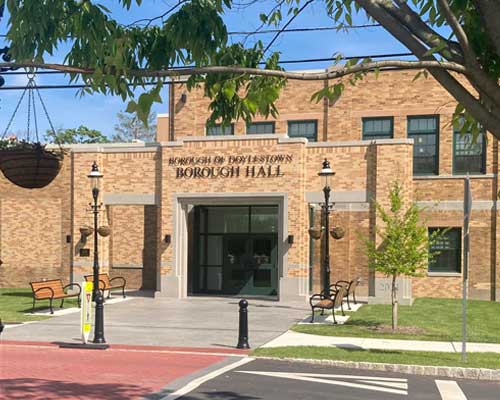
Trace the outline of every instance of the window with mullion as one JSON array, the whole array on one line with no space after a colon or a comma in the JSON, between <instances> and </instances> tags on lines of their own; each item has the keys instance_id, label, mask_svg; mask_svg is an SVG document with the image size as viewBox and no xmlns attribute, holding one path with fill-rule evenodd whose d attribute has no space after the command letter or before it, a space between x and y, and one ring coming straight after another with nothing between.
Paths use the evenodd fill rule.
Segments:
<instances>
[{"instance_id":1,"label":"window with mullion","mask_svg":"<svg viewBox=\"0 0 500 400\"><path fill-rule=\"evenodd\" d=\"M271 134L275 133L275 123L273 122L253 122L247 124L247 134Z\"/></svg>"},{"instance_id":2,"label":"window with mullion","mask_svg":"<svg viewBox=\"0 0 500 400\"><path fill-rule=\"evenodd\" d=\"M474 142L473 133L462 133L455 130L454 132L453 151L453 174L484 174L486 171L486 142L484 133L480 133Z\"/></svg>"},{"instance_id":3,"label":"window with mullion","mask_svg":"<svg viewBox=\"0 0 500 400\"><path fill-rule=\"evenodd\" d=\"M413 116L408 118L407 125L408 137L414 139L413 152L413 175L421 175L438 174L438 143L439 121L438 116Z\"/></svg>"},{"instance_id":4,"label":"window with mullion","mask_svg":"<svg viewBox=\"0 0 500 400\"><path fill-rule=\"evenodd\" d=\"M207 131L207 136L225 136L234 135L234 124L223 126L221 124L217 124L212 126L207 126L206 133Z\"/></svg>"},{"instance_id":5,"label":"window with mullion","mask_svg":"<svg viewBox=\"0 0 500 400\"><path fill-rule=\"evenodd\" d=\"M311 141L317 142L317 120L306 120L302 121L288 121L288 137L304 137Z\"/></svg>"},{"instance_id":6,"label":"window with mullion","mask_svg":"<svg viewBox=\"0 0 500 400\"><path fill-rule=\"evenodd\" d=\"M371 117L369 118L362 118L362 140L393 139L393 135L394 117Z\"/></svg>"},{"instance_id":7,"label":"window with mullion","mask_svg":"<svg viewBox=\"0 0 500 400\"><path fill-rule=\"evenodd\" d=\"M435 242L430 246L430 251L435 251L437 254L429 263L428 271L436 273L461 273L461 228L450 228ZM430 237L435 231L442 231L446 228L428 228Z\"/></svg>"}]
</instances>

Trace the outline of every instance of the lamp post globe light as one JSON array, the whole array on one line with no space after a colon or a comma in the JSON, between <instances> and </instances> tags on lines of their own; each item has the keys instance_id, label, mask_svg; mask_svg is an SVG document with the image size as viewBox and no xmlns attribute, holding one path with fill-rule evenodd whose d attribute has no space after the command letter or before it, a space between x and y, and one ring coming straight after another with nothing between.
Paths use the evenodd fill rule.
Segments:
<instances>
[{"instance_id":1,"label":"lamp post globe light","mask_svg":"<svg viewBox=\"0 0 500 400\"><path fill-rule=\"evenodd\" d=\"M329 244L329 226L330 204L330 195L331 191L330 182L330 178L334 176L335 172L331 169L329 161L325 158L322 165L322 170L318 174L322 179L324 185L323 189L324 197L323 212L324 210L324 235L325 239L324 248L323 263L322 267L323 271L323 291L325 295L329 295L330 285L330 267Z\"/></svg>"},{"instance_id":2,"label":"lamp post globe light","mask_svg":"<svg viewBox=\"0 0 500 400\"><path fill-rule=\"evenodd\" d=\"M91 171L88 177L91 183L93 200L93 204L90 205L94 216L94 251L93 274L93 299L95 303L95 318L94 337L93 342L99 344L105 343L104 332L104 312L103 307L104 299L103 294L99 289L99 270L98 247L98 216L101 206L98 202L100 187L100 183L103 176L99 170L97 164L94 160Z\"/></svg>"}]
</instances>

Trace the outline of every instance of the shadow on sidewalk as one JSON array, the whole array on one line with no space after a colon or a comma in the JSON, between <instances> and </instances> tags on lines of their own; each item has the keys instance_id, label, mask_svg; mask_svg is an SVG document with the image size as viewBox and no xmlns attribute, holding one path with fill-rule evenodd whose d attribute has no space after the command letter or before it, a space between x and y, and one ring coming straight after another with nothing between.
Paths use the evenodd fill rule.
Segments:
<instances>
[{"instance_id":1,"label":"shadow on sidewalk","mask_svg":"<svg viewBox=\"0 0 500 400\"><path fill-rule=\"evenodd\" d=\"M59 380L50 380L31 378L20 378L16 379L0 379L0 397L4 395L6 399L19 400L23 399L40 400L52 400L64 398L93 399L101 398L108 400L128 400L134 398L141 398L152 392L147 388L136 385L130 384L111 383L107 384L85 384Z\"/></svg>"}]
</instances>

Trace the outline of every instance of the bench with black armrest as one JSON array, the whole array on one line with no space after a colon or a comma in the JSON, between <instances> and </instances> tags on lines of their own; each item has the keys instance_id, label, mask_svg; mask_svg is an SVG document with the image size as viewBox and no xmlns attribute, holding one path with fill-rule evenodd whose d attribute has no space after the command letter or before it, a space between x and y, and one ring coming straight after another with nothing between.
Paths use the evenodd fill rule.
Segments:
<instances>
[{"instance_id":1,"label":"bench with black armrest","mask_svg":"<svg viewBox=\"0 0 500 400\"><path fill-rule=\"evenodd\" d=\"M35 307L35 301L44 300L49 300L50 313L53 314L53 299L61 299L61 303L60 308L63 308L65 298L78 297L78 307L80 307L80 298L81 288L79 284L75 283L71 283L64 286L61 279L52 279L54 280L49 280L30 282L33 294L33 300L32 313L34 313ZM70 294L65 291L71 287L78 287L78 292Z\"/></svg>"},{"instance_id":2,"label":"bench with black armrest","mask_svg":"<svg viewBox=\"0 0 500 400\"><path fill-rule=\"evenodd\" d=\"M99 290L101 290L104 296L104 291L108 290L108 294L107 298L109 299L111 295L111 290L118 289L122 290L123 299L126 297L125 292L126 280L122 277L114 277L110 279L109 275L106 273L101 273L98 275L99 283ZM84 275L86 282L93 282L93 275ZM118 283L114 283L115 280Z\"/></svg>"},{"instance_id":3,"label":"bench with black armrest","mask_svg":"<svg viewBox=\"0 0 500 400\"><path fill-rule=\"evenodd\" d=\"M355 293L357 287L361 281L361 278L358 277L350 281L340 280L330 286L330 290L332 293L338 290L339 286L345 286L346 288L345 299L347 300L348 310L351 310L351 304L350 306L349 296L353 295L352 296L355 305L356 304L357 304Z\"/></svg>"},{"instance_id":4,"label":"bench with black armrest","mask_svg":"<svg viewBox=\"0 0 500 400\"><path fill-rule=\"evenodd\" d=\"M342 302L347 290L347 286L339 285L338 289L334 292L327 294L324 292L317 294L312 295L309 300L312 312L311 321L309 322L314 323L314 313L316 309L320 309L322 313L326 310L332 310L333 322L334 324L338 324L335 317L335 309L340 307L342 311L342 315L345 316L344 312L342 308Z\"/></svg>"}]
</instances>

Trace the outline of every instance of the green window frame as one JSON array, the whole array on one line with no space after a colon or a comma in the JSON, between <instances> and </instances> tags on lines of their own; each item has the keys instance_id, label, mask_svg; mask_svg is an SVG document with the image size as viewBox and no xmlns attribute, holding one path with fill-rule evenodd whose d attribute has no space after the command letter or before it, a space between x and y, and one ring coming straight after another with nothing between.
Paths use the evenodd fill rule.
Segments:
<instances>
[{"instance_id":1,"label":"green window frame","mask_svg":"<svg viewBox=\"0 0 500 400\"><path fill-rule=\"evenodd\" d=\"M362 140L390 139L394 138L393 137L394 123L394 118L390 116L385 117L366 117L362 118Z\"/></svg>"},{"instance_id":2,"label":"green window frame","mask_svg":"<svg viewBox=\"0 0 500 400\"><path fill-rule=\"evenodd\" d=\"M317 142L317 134L318 120L300 120L296 121L288 121L288 137L304 137L313 142Z\"/></svg>"},{"instance_id":3,"label":"green window frame","mask_svg":"<svg viewBox=\"0 0 500 400\"><path fill-rule=\"evenodd\" d=\"M465 133L461 133L455 129L453 133L453 174L460 175L470 174L473 175L480 175L486 173L486 137L483 131L477 137L476 142L473 142L473 134L469 132Z\"/></svg>"},{"instance_id":4,"label":"green window frame","mask_svg":"<svg viewBox=\"0 0 500 400\"><path fill-rule=\"evenodd\" d=\"M422 116L409 116L407 119L407 132L408 138L414 139L413 152L413 175L438 175L439 167L439 115L424 115Z\"/></svg>"},{"instance_id":5,"label":"green window frame","mask_svg":"<svg viewBox=\"0 0 500 400\"><path fill-rule=\"evenodd\" d=\"M209 136L229 136L234 135L234 125L232 122L230 125L222 126L222 124L216 124L212 126L207 126L206 129L206 135Z\"/></svg>"},{"instance_id":6,"label":"green window frame","mask_svg":"<svg viewBox=\"0 0 500 400\"><path fill-rule=\"evenodd\" d=\"M274 134L275 132L275 122L271 122L266 121L262 122L252 122L247 124L247 134Z\"/></svg>"},{"instance_id":7,"label":"green window frame","mask_svg":"<svg viewBox=\"0 0 500 400\"><path fill-rule=\"evenodd\" d=\"M430 251L437 251L438 253L433 259L429 261L428 272L433 273L461 273L461 261L462 229L457 227L451 228L444 228L440 227L438 228L428 228L429 236L435 232L447 229L443 234L442 237L430 246Z\"/></svg>"}]
</instances>

